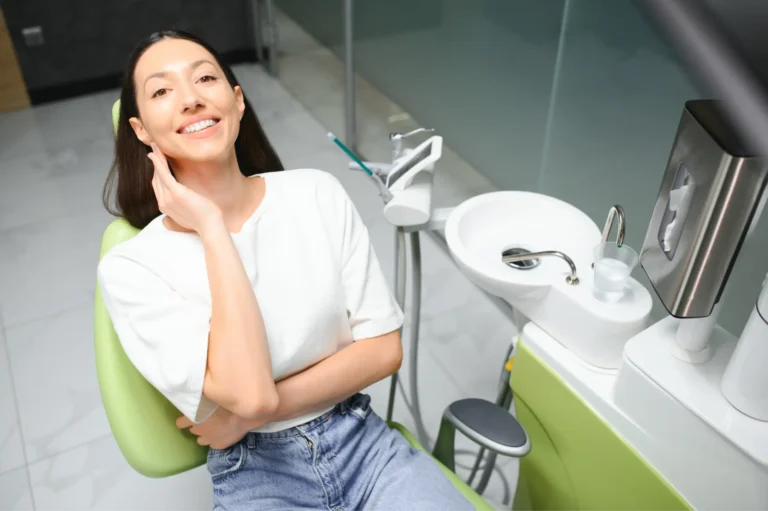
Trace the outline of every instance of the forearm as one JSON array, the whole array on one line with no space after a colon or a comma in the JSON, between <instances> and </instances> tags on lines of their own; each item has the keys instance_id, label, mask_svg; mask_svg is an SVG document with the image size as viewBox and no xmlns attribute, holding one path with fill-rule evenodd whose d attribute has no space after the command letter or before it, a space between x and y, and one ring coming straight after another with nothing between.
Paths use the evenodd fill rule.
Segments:
<instances>
[{"instance_id":1,"label":"forearm","mask_svg":"<svg viewBox=\"0 0 768 511\"><path fill-rule=\"evenodd\" d=\"M230 235L223 223L216 223L200 234L204 246L212 306L208 355L208 369L206 373L205 392L208 397L223 406L245 416L254 416L265 410L269 413L276 407L277 394L272 374L270 355L262 315L250 282Z\"/></svg>"},{"instance_id":2,"label":"forearm","mask_svg":"<svg viewBox=\"0 0 768 511\"><path fill-rule=\"evenodd\" d=\"M276 386L279 397L279 404L276 411L267 422L273 422L287 420L325 409L338 403L376 382L385 378L398 370L402 360L402 350L399 332L396 331L379 337L360 340L298 374L277 382ZM257 427L266 421L254 421L253 427Z\"/></svg>"}]
</instances>

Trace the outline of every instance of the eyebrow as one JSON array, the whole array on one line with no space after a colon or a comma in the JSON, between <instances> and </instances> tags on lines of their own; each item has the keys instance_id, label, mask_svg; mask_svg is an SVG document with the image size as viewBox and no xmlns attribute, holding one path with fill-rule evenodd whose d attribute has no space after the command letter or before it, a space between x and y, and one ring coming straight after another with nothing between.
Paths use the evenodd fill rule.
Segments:
<instances>
[{"instance_id":1,"label":"eyebrow","mask_svg":"<svg viewBox=\"0 0 768 511\"><path fill-rule=\"evenodd\" d=\"M202 59L195 61L189 66L192 71L204 63L208 63L216 67L214 63L207 59ZM150 74L145 80L144 87L148 81L153 78L163 78L167 76L167 72L162 71L161 72L157 72Z\"/></svg>"}]
</instances>

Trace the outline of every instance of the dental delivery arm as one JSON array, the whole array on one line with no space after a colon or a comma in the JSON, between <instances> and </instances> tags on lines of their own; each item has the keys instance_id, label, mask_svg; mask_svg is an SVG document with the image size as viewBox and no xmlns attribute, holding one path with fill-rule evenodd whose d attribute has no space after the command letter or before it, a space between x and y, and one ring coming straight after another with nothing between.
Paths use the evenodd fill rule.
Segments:
<instances>
[{"instance_id":1,"label":"dental delivery arm","mask_svg":"<svg viewBox=\"0 0 768 511\"><path fill-rule=\"evenodd\" d=\"M331 356L297 374L277 382L276 386L279 397L279 404L273 414L267 418L248 421L247 428L252 429L267 423L287 420L325 409L336 404L394 373L400 368L402 361L402 348L399 329L387 334L372 338L358 340Z\"/></svg>"},{"instance_id":2,"label":"dental delivery arm","mask_svg":"<svg viewBox=\"0 0 768 511\"><path fill-rule=\"evenodd\" d=\"M272 415L278 406L278 393L274 382L266 333L260 309L252 287L231 237L223 222L212 222L200 233L204 248L212 302L207 364L203 392L206 397L241 417L251 419Z\"/></svg>"}]
</instances>

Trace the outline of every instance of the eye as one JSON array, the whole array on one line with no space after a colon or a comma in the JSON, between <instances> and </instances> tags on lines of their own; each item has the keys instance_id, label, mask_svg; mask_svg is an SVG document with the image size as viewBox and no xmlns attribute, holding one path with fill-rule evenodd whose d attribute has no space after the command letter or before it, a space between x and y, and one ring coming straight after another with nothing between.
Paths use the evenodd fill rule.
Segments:
<instances>
[{"instance_id":1,"label":"eye","mask_svg":"<svg viewBox=\"0 0 768 511\"><path fill-rule=\"evenodd\" d=\"M211 75L206 75L202 77L201 76L200 81L204 83L207 82L215 81L216 79L217 78Z\"/></svg>"},{"instance_id":2,"label":"eye","mask_svg":"<svg viewBox=\"0 0 768 511\"><path fill-rule=\"evenodd\" d=\"M152 95L152 98L159 97L164 95L167 93L167 89L163 88L162 88L158 90Z\"/></svg>"}]
</instances>

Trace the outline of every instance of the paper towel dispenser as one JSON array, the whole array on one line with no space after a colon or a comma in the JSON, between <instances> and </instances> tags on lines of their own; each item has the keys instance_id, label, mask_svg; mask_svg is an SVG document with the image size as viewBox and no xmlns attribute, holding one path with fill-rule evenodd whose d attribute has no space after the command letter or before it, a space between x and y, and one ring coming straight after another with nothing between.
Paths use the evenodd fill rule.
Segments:
<instances>
[{"instance_id":1,"label":"paper towel dispenser","mask_svg":"<svg viewBox=\"0 0 768 511\"><path fill-rule=\"evenodd\" d=\"M696 100L686 102L640 256L640 261L656 292L670 314L680 318L697 318L709 316L719 299L761 198L768 174L765 159L749 152L715 100Z\"/></svg>"}]
</instances>

